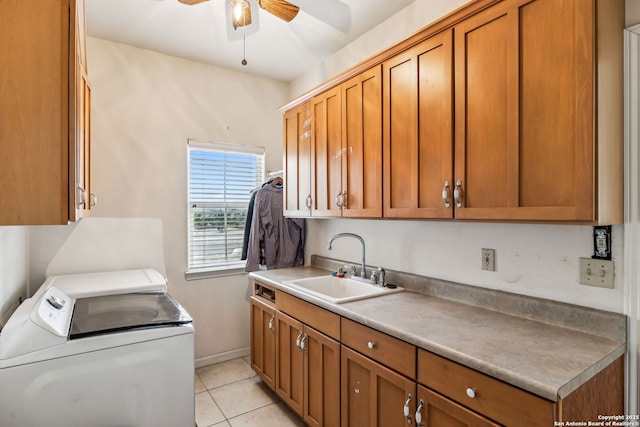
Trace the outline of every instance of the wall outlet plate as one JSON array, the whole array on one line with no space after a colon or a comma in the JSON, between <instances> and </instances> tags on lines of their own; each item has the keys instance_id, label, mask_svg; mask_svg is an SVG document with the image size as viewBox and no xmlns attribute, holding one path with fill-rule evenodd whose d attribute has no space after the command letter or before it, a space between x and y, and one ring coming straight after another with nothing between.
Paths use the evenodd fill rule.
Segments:
<instances>
[{"instance_id":1,"label":"wall outlet plate","mask_svg":"<svg viewBox=\"0 0 640 427\"><path fill-rule=\"evenodd\" d=\"M482 270L489 271L496 271L495 264L495 249L482 248Z\"/></svg>"},{"instance_id":2,"label":"wall outlet plate","mask_svg":"<svg viewBox=\"0 0 640 427\"><path fill-rule=\"evenodd\" d=\"M579 262L580 266L580 277L579 282L584 285L594 286L612 289L614 288L614 279L615 275L614 268L614 261L609 260L586 258L580 258Z\"/></svg>"}]
</instances>

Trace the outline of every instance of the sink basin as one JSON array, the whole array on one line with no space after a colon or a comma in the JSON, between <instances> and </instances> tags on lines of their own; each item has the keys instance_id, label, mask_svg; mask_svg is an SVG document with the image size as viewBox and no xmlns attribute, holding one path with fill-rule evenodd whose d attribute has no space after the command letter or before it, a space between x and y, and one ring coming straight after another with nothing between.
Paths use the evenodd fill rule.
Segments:
<instances>
[{"instance_id":1,"label":"sink basin","mask_svg":"<svg viewBox=\"0 0 640 427\"><path fill-rule=\"evenodd\" d=\"M283 282L287 285L309 294L333 303L341 303L380 296L403 291L404 289L400 287L392 289L347 278L341 278L329 275Z\"/></svg>"}]
</instances>

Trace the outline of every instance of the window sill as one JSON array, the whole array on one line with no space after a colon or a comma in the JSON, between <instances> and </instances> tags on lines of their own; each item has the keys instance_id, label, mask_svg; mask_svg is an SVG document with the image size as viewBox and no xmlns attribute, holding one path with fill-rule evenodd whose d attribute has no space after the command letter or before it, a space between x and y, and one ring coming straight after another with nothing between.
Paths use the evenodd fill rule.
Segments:
<instances>
[{"instance_id":1,"label":"window sill","mask_svg":"<svg viewBox=\"0 0 640 427\"><path fill-rule=\"evenodd\" d=\"M188 281L205 279L229 276L234 276L238 275L249 274L245 271L244 262L242 264L200 270L189 270L185 272L185 279Z\"/></svg>"}]
</instances>

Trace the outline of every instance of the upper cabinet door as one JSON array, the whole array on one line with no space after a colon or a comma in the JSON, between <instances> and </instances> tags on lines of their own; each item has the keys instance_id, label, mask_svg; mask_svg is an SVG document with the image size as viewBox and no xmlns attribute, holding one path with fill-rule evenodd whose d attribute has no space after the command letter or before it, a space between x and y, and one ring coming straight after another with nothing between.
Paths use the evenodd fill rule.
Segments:
<instances>
[{"instance_id":1,"label":"upper cabinet door","mask_svg":"<svg viewBox=\"0 0 640 427\"><path fill-rule=\"evenodd\" d=\"M453 170L453 82L453 52L452 31L448 30L428 39L383 63L384 112L383 117L384 139L384 216L400 218L453 218L453 210L451 202Z\"/></svg>"},{"instance_id":2,"label":"upper cabinet door","mask_svg":"<svg viewBox=\"0 0 640 427\"><path fill-rule=\"evenodd\" d=\"M0 46L2 93L0 101L0 183L2 195L0 199L0 225L34 225L65 224L78 218L85 207L88 193L77 192L78 184L83 188L90 179L88 166L90 147L83 145L79 151L78 143L87 144L91 141L84 133L90 130L90 96L87 76L81 74L79 53L85 55L84 0L71 1L43 0L37 2L3 1L0 17ZM86 70L86 57L82 65Z\"/></svg>"},{"instance_id":3,"label":"upper cabinet door","mask_svg":"<svg viewBox=\"0 0 640 427\"><path fill-rule=\"evenodd\" d=\"M455 167L459 198L456 207L456 218L502 220L547 220L589 222L597 220L594 185L599 180L594 167L597 150L594 118L597 112L595 108L596 54L595 2L572 0L563 1L549 0L514 0L501 3L471 17L455 27L456 109L456 130ZM618 93L600 93L603 98L616 97L621 101Z\"/></svg>"},{"instance_id":4,"label":"upper cabinet door","mask_svg":"<svg viewBox=\"0 0 640 427\"><path fill-rule=\"evenodd\" d=\"M517 10L508 15L508 4L503 3L468 19L456 27L455 55L456 81L456 150L455 191L459 196L456 202L456 218L470 218L493 214L501 209L517 207L518 201L518 80L517 76L518 54Z\"/></svg>"},{"instance_id":5,"label":"upper cabinet door","mask_svg":"<svg viewBox=\"0 0 640 427\"><path fill-rule=\"evenodd\" d=\"M377 66L362 73L342 84L342 201L342 217L361 217L378 218L382 216L382 82L381 67Z\"/></svg>"},{"instance_id":6,"label":"upper cabinet door","mask_svg":"<svg viewBox=\"0 0 640 427\"><path fill-rule=\"evenodd\" d=\"M342 159L345 154L342 145L342 109L340 87L335 87L317 96L311 101L312 117L312 138L313 164L311 184L312 188L312 216L324 217L329 216L337 217L341 216L343 194L342 185Z\"/></svg>"},{"instance_id":7,"label":"upper cabinet door","mask_svg":"<svg viewBox=\"0 0 640 427\"><path fill-rule=\"evenodd\" d=\"M285 183L284 190L284 214L288 216L309 216L311 205L311 122L311 110L308 102L285 112L283 121L284 137L284 179Z\"/></svg>"}]
</instances>

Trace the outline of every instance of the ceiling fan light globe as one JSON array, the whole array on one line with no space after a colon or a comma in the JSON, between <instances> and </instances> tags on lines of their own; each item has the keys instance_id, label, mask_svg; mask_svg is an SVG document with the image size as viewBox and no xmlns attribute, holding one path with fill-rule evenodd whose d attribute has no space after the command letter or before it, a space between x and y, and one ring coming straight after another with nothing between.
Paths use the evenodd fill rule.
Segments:
<instances>
[{"instance_id":1,"label":"ceiling fan light globe","mask_svg":"<svg viewBox=\"0 0 640 427\"><path fill-rule=\"evenodd\" d=\"M244 26L252 24L250 5L246 0L233 0L231 4L231 19L234 29Z\"/></svg>"}]
</instances>

